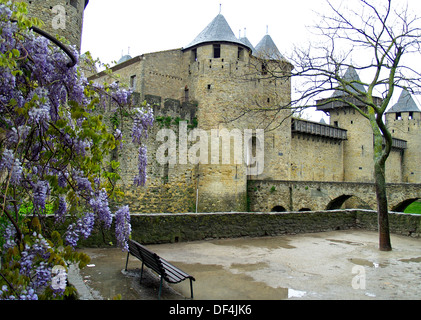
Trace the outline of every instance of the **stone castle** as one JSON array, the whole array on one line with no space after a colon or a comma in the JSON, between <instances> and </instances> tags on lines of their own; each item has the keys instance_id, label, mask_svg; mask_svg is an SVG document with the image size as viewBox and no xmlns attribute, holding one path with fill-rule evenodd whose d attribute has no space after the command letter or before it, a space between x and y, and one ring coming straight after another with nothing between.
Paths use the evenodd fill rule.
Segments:
<instances>
[{"instance_id":1,"label":"stone castle","mask_svg":"<svg viewBox=\"0 0 421 320\"><path fill-rule=\"evenodd\" d=\"M337 103L320 106L316 109L329 115L330 124L294 118L290 109L274 110L274 105L288 105L291 100L291 83L288 75L293 67L281 54L268 33L255 47L245 38L236 38L223 14L218 14L192 42L181 48L144 54L135 57L123 56L111 70L122 77L118 81L133 89L136 102L147 101L154 109L156 121L148 140L148 179L145 187L133 187L132 182L137 170L137 150L128 140L123 150L116 151L113 156L120 161L123 189L133 212L224 212L249 210L250 181L288 181L373 183L373 136L369 122L353 109ZM387 162L387 181L391 183L421 183L421 111L409 93L403 90L398 102L388 110L386 116L387 124L394 136L392 152ZM70 41L80 46L83 10L89 1L52 1L42 1L48 13L53 3L63 3L78 20L72 23L67 35ZM168 141L158 135L162 129L173 132L176 139L176 148L169 146L164 154L170 159L173 155L178 161L163 163L157 160L157 154ZM108 109L105 118L113 120L130 137L131 119ZM217 145L210 143L195 153L199 139L192 134L197 129L208 134L199 140L220 141ZM183 141L187 145L187 149L203 161L186 161L180 149ZM89 76L92 81L110 81L109 75L103 72ZM257 155L264 150L264 167L256 171ZM344 76L358 80L358 74L351 67ZM235 153L240 145L244 161L235 161ZM251 136L228 136L236 130L240 132L252 132ZM270 75L274 70L285 77L274 78ZM271 208L267 210L284 210L288 205ZM29 1L30 6L39 6L41 1ZM187 130L189 139L182 138L183 128ZM257 134L258 129L264 129L264 136ZM280 204L287 203L289 199L279 199ZM229 143L222 142L226 137Z\"/></svg>"}]
</instances>

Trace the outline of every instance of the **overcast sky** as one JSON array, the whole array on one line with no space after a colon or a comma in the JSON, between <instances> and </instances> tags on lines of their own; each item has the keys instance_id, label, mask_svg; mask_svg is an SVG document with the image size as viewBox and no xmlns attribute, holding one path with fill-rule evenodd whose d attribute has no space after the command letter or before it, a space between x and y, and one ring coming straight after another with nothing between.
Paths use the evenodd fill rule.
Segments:
<instances>
[{"instance_id":1,"label":"overcast sky","mask_svg":"<svg viewBox=\"0 0 421 320\"><path fill-rule=\"evenodd\" d=\"M130 49L130 55L134 57L140 54L183 47L190 43L218 14L222 3L221 12L228 22L236 36L243 35L246 27L246 35L254 46L258 43L265 34L267 26L270 34L282 53L286 53L291 48L292 44L306 37L306 25L312 23L316 16L312 10L320 10L324 6L325 0L295 0L291 1L279 0L158 0L151 1L135 0L90 0L85 12L82 43L82 53L89 50L95 58L99 57L102 62L109 63L113 60L117 60Z\"/></svg>"},{"instance_id":2,"label":"overcast sky","mask_svg":"<svg viewBox=\"0 0 421 320\"><path fill-rule=\"evenodd\" d=\"M90 0L85 12L82 39L82 53L90 51L93 57L105 63L112 63L128 53L133 57L146 53L185 47L213 20L220 11L224 16L237 37L243 36L246 28L246 35L254 46L261 40L266 33L267 29L282 54L288 56L294 46L316 40L309 27L316 25L319 19L319 14L328 11L326 0L155 0L151 1L137 0ZM421 16L421 0L393 0L396 6L402 5L408 2L414 12ZM339 4L342 0L332 0L334 4Z\"/></svg>"}]
</instances>

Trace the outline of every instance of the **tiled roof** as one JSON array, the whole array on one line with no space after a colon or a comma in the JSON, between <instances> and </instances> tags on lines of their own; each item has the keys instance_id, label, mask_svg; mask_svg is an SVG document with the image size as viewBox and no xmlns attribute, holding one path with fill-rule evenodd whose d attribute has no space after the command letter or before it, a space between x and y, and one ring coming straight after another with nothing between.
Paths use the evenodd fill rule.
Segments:
<instances>
[{"instance_id":1,"label":"tiled roof","mask_svg":"<svg viewBox=\"0 0 421 320\"><path fill-rule=\"evenodd\" d=\"M257 54L256 53L256 51L254 47L251 43L247 37L243 37L239 39L241 40L239 41L242 41L247 47L251 49L253 55Z\"/></svg>"},{"instance_id":2,"label":"tiled roof","mask_svg":"<svg viewBox=\"0 0 421 320\"><path fill-rule=\"evenodd\" d=\"M397 103L390 108L387 112L388 113L409 112L421 112L416 103L409 92L408 91L404 89L401 93Z\"/></svg>"},{"instance_id":3,"label":"tiled roof","mask_svg":"<svg viewBox=\"0 0 421 320\"><path fill-rule=\"evenodd\" d=\"M182 49L188 49L196 46L202 44L212 42L228 42L238 44L248 47L247 45L236 37L233 32L226 20L222 14L218 14L206 28L189 44Z\"/></svg>"},{"instance_id":4,"label":"tiled roof","mask_svg":"<svg viewBox=\"0 0 421 320\"><path fill-rule=\"evenodd\" d=\"M284 59L282 55L275 44L270 35L266 34L262 39L256 46L255 48L256 54L256 56L267 60L279 60Z\"/></svg>"},{"instance_id":5,"label":"tiled roof","mask_svg":"<svg viewBox=\"0 0 421 320\"><path fill-rule=\"evenodd\" d=\"M125 55L121 57L117 63L118 64L125 62L133 58L129 55Z\"/></svg>"},{"instance_id":6,"label":"tiled roof","mask_svg":"<svg viewBox=\"0 0 421 320\"><path fill-rule=\"evenodd\" d=\"M346 88L348 90L352 93L363 92L365 93L366 91L365 87L360 83L361 81L355 69L351 66L347 69L347 70L343 78L343 80L351 84L352 85L347 85ZM343 91L344 89L340 88L342 89L338 89L333 93L332 97L348 96L348 92Z\"/></svg>"}]
</instances>

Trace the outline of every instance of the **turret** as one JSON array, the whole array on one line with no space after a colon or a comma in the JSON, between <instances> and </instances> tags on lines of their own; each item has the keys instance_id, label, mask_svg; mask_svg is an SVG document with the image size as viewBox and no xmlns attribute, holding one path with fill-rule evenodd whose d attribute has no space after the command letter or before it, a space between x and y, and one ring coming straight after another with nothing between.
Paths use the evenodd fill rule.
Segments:
<instances>
[{"instance_id":1,"label":"turret","mask_svg":"<svg viewBox=\"0 0 421 320\"><path fill-rule=\"evenodd\" d=\"M345 102L346 100L351 101L358 106L366 110L357 99L339 88L332 94L331 98L318 100L317 103L317 110L323 111L330 116L330 124L347 130L347 140L344 144L344 180L355 182L373 182L373 132L368 120L362 116L359 112ZM343 77L348 82L353 84L345 89L353 93L366 93L366 89L364 88L356 71L353 67L349 67ZM339 98L344 101L328 101L333 98ZM374 98L380 102L381 98Z\"/></svg>"},{"instance_id":2,"label":"turret","mask_svg":"<svg viewBox=\"0 0 421 320\"><path fill-rule=\"evenodd\" d=\"M420 166L421 160L421 112L417 104L409 92L404 89L401 93L397 103L392 106L386 113L386 124L393 136L406 141L406 147L403 152L403 172L402 176L403 182L418 183L421 181L421 170Z\"/></svg>"}]
</instances>

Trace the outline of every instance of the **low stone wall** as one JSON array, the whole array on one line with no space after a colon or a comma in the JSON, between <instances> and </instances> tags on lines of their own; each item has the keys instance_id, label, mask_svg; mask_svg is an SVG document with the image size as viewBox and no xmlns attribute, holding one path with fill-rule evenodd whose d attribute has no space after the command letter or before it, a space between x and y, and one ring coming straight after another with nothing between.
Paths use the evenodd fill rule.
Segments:
<instances>
[{"instance_id":1,"label":"low stone wall","mask_svg":"<svg viewBox=\"0 0 421 320\"><path fill-rule=\"evenodd\" d=\"M315 212L252 213L199 213L163 214L131 214L132 232L132 238L137 241L146 244L203 240L215 238L225 238L274 236L288 234L308 233L352 229L377 230L377 215L375 211L355 209L339 210ZM389 213L391 232L397 234L415 237L421 237L421 215L396 213ZM98 246L115 244L113 232L98 229L88 242L83 242L82 246Z\"/></svg>"}]
</instances>

